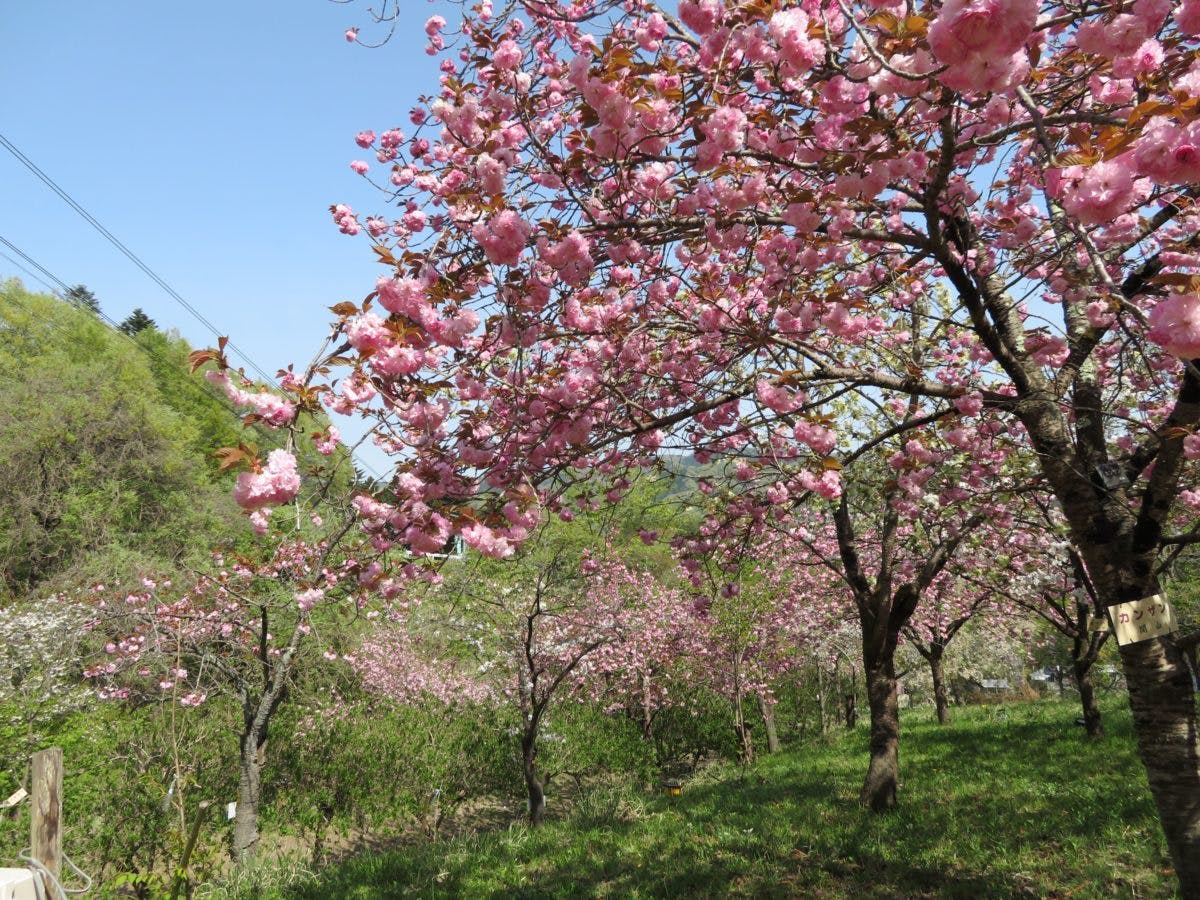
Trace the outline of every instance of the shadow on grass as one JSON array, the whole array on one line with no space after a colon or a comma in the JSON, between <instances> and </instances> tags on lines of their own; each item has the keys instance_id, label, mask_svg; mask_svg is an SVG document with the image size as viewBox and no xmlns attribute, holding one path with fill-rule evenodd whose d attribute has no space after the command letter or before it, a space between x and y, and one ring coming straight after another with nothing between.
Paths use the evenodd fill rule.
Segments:
<instances>
[{"instance_id":1,"label":"shadow on grass","mask_svg":"<svg viewBox=\"0 0 1200 900\"><path fill-rule=\"evenodd\" d=\"M360 856L323 873L315 883L288 892L291 898L436 896L471 897L921 897L1172 896L1153 810L1127 729L1118 724L1107 739L1091 741L1053 716L971 714L950 727L921 722L904 729L901 806L884 816L868 813L855 802L867 759L865 729L832 743L770 757L745 770L729 770L721 780L692 782L680 798L650 797L627 819L598 824L594 819L554 822L534 832L520 827L463 840L408 847L392 853Z\"/></svg>"}]
</instances>

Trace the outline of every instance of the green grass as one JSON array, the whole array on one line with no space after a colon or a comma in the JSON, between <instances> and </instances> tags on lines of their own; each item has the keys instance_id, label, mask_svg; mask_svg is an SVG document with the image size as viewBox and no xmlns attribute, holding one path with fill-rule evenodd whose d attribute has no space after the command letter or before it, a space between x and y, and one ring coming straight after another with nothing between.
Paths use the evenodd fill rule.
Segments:
<instances>
[{"instance_id":1,"label":"green grass","mask_svg":"<svg viewBox=\"0 0 1200 900\"><path fill-rule=\"evenodd\" d=\"M516 824L506 831L358 856L318 873L255 889L255 896L280 898L487 897L597 896L890 898L895 897L1173 897L1174 882L1142 770L1134 752L1128 713L1117 703L1105 710L1109 737L1090 742L1073 722L1076 706L1045 702L957 710L954 724L939 728L923 710L910 713L903 720L900 808L874 816L857 806L856 795L867 761L865 729L761 760L750 767L719 766L688 783L681 798L610 793L590 796L571 817L532 831Z\"/></svg>"}]
</instances>

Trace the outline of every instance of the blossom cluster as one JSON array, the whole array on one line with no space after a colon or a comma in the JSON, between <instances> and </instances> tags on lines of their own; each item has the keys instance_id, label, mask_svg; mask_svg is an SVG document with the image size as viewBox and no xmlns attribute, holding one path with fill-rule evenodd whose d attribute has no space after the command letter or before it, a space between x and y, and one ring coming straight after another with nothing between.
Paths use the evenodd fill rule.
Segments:
<instances>
[{"instance_id":1,"label":"blossom cluster","mask_svg":"<svg viewBox=\"0 0 1200 900\"><path fill-rule=\"evenodd\" d=\"M269 452L266 466L259 471L239 473L234 490L234 501L244 509L252 511L266 507L286 504L295 498L301 486L301 480L294 455L285 450L277 449Z\"/></svg>"},{"instance_id":2,"label":"blossom cluster","mask_svg":"<svg viewBox=\"0 0 1200 900\"><path fill-rule=\"evenodd\" d=\"M275 394L266 391L253 393L235 385L226 370L213 369L205 372L205 377L209 382L223 390L230 401L238 405L251 407L265 425L276 428L288 425L293 422L296 414L295 404Z\"/></svg>"}]
</instances>

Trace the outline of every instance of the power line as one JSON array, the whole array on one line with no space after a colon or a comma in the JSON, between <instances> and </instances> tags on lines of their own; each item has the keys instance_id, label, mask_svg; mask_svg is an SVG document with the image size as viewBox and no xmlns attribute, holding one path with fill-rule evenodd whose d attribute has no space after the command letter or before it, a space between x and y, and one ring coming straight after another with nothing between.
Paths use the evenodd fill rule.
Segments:
<instances>
[{"instance_id":1,"label":"power line","mask_svg":"<svg viewBox=\"0 0 1200 900\"><path fill-rule=\"evenodd\" d=\"M0 251L0 257L6 260L13 266L21 271L27 276L40 284L45 288L52 293L57 293L55 288L49 284L35 273L16 260L4 253Z\"/></svg>"},{"instance_id":2,"label":"power line","mask_svg":"<svg viewBox=\"0 0 1200 900\"><path fill-rule=\"evenodd\" d=\"M9 249L55 284L59 285L61 293L48 283L21 264L1 251L1 256L36 280L65 302L65 294L71 290L66 282L50 271L0 234L0 243ZM116 332L171 371L176 371L172 361L159 356L152 348L124 332L116 322L102 310L98 308L93 312ZM182 382L208 400L220 396L209 393L193 380L179 372ZM355 459L354 463L362 466L381 482L383 478L366 459ZM69 336L69 332L57 322L48 322L64 334ZM29 312L33 312L15 297L9 299ZM236 415L237 410L230 404L231 408Z\"/></svg>"},{"instance_id":3,"label":"power line","mask_svg":"<svg viewBox=\"0 0 1200 900\"><path fill-rule=\"evenodd\" d=\"M66 283L0 234L0 242L59 286L59 290L53 287L6 254L0 253L3 257L50 290L52 294L65 302L69 302L65 295L70 289ZM149 346L138 341L131 335L121 330L120 325L100 308L90 311L108 325L111 329L165 367L167 371L177 372L172 361L164 358ZM218 393L210 393L193 380L177 371L180 378L179 383L185 384L199 396L209 400L215 399L221 402L230 403ZM48 320L44 323L49 325L55 330L69 337L70 333L64 326L53 320ZM32 315L34 311L14 295L6 298ZM237 414L237 410L229 403L231 411Z\"/></svg>"},{"instance_id":4,"label":"power line","mask_svg":"<svg viewBox=\"0 0 1200 900\"><path fill-rule=\"evenodd\" d=\"M64 292L70 288L60 279L1 235L0 237L0 243L2 243L52 281L59 285ZM45 282L38 278L38 281L55 293L55 289ZM22 268L19 263L13 263Z\"/></svg>"},{"instance_id":5,"label":"power line","mask_svg":"<svg viewBox=\"0 0 1200 900\"><path fill-rule=\"evenodd\" d=\"M4 136L0 133L0 144L94 228L145 274L194 317L204 325L217 337L222 337L221 331L93 216L31 160ZM243 351L231 341L227 341L226 346L241 357L266 383L278 387L275 379L261 368Z\"/></svg>"},{"instance_id":6,"label":"power line","mask_svg":"<svg viewBox=\"0 0 1200 900\"><path fill-rule=\"evenodd\" d=\"M0 256L30 277L41 284L55 296L59 296L58 291L34 273L21 264L1 251ZM47 319L42 324L49 325L52 329L70 339L71 334L65 326L52 319ZM15 303L30 315L32 321L35 317L34 311L14 295L8 295L3 298ZM29 331L28 325L24 328L18 328L19 332L32 340L35 336Z\"/></svg>"}]
</instances>

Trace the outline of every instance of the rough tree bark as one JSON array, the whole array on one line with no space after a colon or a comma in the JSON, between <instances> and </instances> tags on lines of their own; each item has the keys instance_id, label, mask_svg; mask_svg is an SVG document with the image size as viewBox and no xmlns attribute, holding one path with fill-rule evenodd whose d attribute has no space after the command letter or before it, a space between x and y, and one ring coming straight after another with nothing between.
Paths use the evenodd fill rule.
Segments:
<instances>
[{"instance_id":1,"label":"rough tree bark","mask_svg":"<svg viewBox=\"0 0 1200 900\"><path fill-rule=\"evenodd\" d=\"M300 622L296 623L289 643L272 665L264 640L268 632L268 614L264 606L260 626L260 653L262 669L262 692L256 696L246 688L242 693L243 730L239 738L239 785L232 846L234 859L240 864L248 863L255 854L259 837L257 826L261 801L261 784L270 725L273 717L283 699L295 656L305 630Z\"/></svg>"},{"instance_id":2,"label":"rough tree bark","mask_svg":"<svg viewBox=\"0 0 1200 900\"><path fill-rule=\"evenodd\" d=\"M1196 747L1197 719L1191 677L1173 640L1160 638L1131 645L1120 649L1140 752L1180 882L1182 896L1191 900L1200 897L1200 793L1200 762Z\"/></svg>"},{"instance_id":3,"label":"rough tree bark","mask_svg":"<svg viewBox=\"0 0 1200 900\"><path fill-rule=\"evenodd\" d=\"M930 652L927 658L930 666L933 688L937 720L940 725L945 725L950 723L949 702L945 680L943 662L945 649L943 645L935 643L930 646Z\"/></svg>"},{"instance_id":4,"label":"rough tree bark","mask_svg":"<svg viewBox=\"0 0 1200 900\"><path fill-rule=\"evenodd\" d=\"M1184 898L1200 898L1200 749L1197 744L1198 722L1191 673L1174 637L1166 636L1126 645L1120 651L1139 750ZM1071 526L1074 542L1083 556L1103 607L1148 596L1158 589L1155 571L1160 544L1162 518L1173 497L1164 497L1163 482L1172 484L1170 458L1161 454L1138 511L1134 511L1124 489L1107 490L1056 471L1057 481L1064 486L1063 511ZM1200 387L1193 376L1187 376L1180 400L1195 403ZM1162 507L1159 519L1154 518L1155 507Z\"/></svg>"},{"instance_id":5,"label":"rough tree bark","mask_svg":"<svg viewBox=\"0 0 1200 900\"><path fill-rule=\"evenodd\" d=\"M893 658L888 654L867 667L867 690L870 713L870 761L867 774L860 795L860 801L878 813L896 806L899 777L899 726L897 688Z\"/></svg>"},{"instance_id":6,"label":"rough tree bark","mask_svg":"<svg viewBox=\"0 0 1200 900\"><path fill-rule=\"evenodd\" d=\"M760 713L762 717L767 740L767 753L775 753L780 750L780 746L774 713L774 705L760 693L758 699Z\"/></svg>"},{"instance_id":7,"label":"rough tree bark","mask_svg":"<svg viewBox=\"0 0 1200 900\"><path fill-rule=\"evenodd\" d=\"M536 766L538 729L536 718L525 726L521 742L523 776L525 781L528 801L528 820L531 827L538 827L544 822L545 812L545 799L544 786Z\"/></svg>"},{"instance_id":8,"label":"rough tree bark","mask_svg":"<svg viewBox=\"0 0 1200 900\"><path fill-rule=\"evenodd\" d=\"M258 824L261 801L263 758L263 743L259 734L255 734L253 728L248 728L240 738L238 795L234 821L233 854L238 864L244 864L253 859L259 839Z\"/></svg>"},{"instance_id":9,"label":"rough tree bark","mask_svg":"<svg viewBox=\"0 0 1200 900\"><path fill-rule=\"evenodd\" d=\"M1076 659L1074 665L1074 674L1081 701L1085 729L1088 737L1103 737L1104 731L1101 714L1096 699L1095 690L1092 678L1092 662Z\"/></svg>"}]
</instances>

